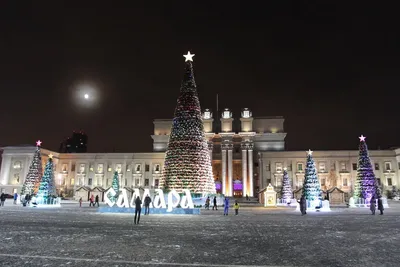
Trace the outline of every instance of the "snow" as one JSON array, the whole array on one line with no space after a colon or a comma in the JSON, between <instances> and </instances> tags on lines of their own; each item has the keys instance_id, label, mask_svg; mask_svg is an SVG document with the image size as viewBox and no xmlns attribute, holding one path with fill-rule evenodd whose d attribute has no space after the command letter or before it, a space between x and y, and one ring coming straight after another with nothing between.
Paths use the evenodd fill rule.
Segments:
<instances>
[{"instance_id":1,"label":"snow","mask_svg":"<svg viewBox=\"0 0 400 267\"><path fill-rule=\"evenodd\" d=\"M395 205L391 203L391 209L385 210L385 215L371 216L368 209L334 209L328 213L312 213L302 216L292 208L241 208L237 217L231 208L229 216L223 216L223 209L202 211L202 215L157 215L141 216L140 225L133 225L133 214L98 214L96 208L80 208L73 205L52 209L22 207L15 205L0 207L1 238L0 251L0 266L155 266L160 265L171 266L276 266L397 266L400 259L397 245L400 240L400 204Z\"/></svg>"}]
</instances>

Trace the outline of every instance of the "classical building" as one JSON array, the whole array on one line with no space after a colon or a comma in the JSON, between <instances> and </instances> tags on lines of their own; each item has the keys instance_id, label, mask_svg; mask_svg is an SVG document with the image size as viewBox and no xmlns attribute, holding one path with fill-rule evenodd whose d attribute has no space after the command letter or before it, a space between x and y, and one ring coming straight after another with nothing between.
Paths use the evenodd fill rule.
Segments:
<instances>
[{"instance_id":1,"label":"classical building","mask_svg":"<svg viewBox=\"0 0 400 267\"><path fill-rule=\"evenodd\" d=\"M281 185L283 168L287 168L294 190L300 190L303 182L306 157L306 151L285 151L285 144L284 117L253 117L250 109L243 109L239 119L233 117L232 112L228 109L223 110L221 117L214 120L212 112L207 109L203 113L203 121L212 160L214 178L217 191L226 195L238 197L245 196L257 196L257 192L265 188L271 183L278 192ZM87 197L91 191L100 192L111 187L114 170L120 174L120 186L128 189L139 187L153 189L158 188L164 161L164 153L166 149L171 128L172 120L156 119L154 123L153 144L153 152L147 153L59 153L42 149L42 160L44 166L50 153L54 154L55 178L58 186L57 191L63 194ZM349 151L315 151L313 155L318 169L320 182L323 190L328 191L334 188L347 193L351 193L355 181L358 156L358 149ZM0 191L8 193L19 192L29 168L35 150L35 146L15 146L13 147L4 147L0 172ZM375 174L383 188L387 190L400 183L400 148L391 150L370 150L371 161L375 169ZM357 148L357 137L355 137L355 145Z\"/></svg>"}]
</instances>

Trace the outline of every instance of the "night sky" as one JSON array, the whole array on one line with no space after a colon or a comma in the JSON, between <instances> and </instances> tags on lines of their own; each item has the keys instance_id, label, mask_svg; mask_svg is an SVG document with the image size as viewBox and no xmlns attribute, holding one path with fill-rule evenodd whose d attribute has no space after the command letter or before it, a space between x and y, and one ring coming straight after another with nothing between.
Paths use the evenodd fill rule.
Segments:
<instances>
[{"instance_id":1,"label":"night sky","mask_svg":"<svg viewBox=\"0 0 400 267\"><path fill-rule=\"evenodd\" d=\"M274 3L261 5L263 1L195 1L140 1L127 1L122 6L123 1L31 1L0 1L0 86L1 90L0 123L0 146L34 144L37 139L42 139L44 148L58 150L60 142L75 130L83 129L89 136L89 152L144 152L152 150L153 118L172 118L184 69L184 55L189 49L194 55L194 69L202 108L216 109L216 95L219 94L219 108L232 108L234 117L239 118L240 108L249 107L255 116L285 116L287 150L315 150L358 149L358 135L365 134L370 149L400 146L399 100L396 94L400 87L400 45L398 16L396 7L382 6L376 1L372 5L347 2L343 5L335 4L302 4L297 0L295 5ZM94 104L85 104L75 96L81 87L89 85L97 90L93 93L99 100Z\"/></svg>"}]
</instances>

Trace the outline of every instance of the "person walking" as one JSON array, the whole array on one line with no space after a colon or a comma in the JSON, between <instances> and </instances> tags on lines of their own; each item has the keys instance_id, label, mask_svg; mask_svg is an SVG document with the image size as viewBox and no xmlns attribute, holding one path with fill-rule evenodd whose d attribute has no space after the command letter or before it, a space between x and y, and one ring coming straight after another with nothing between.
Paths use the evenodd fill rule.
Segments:
<instances>
[{"instance_id":1,"label":"person walking","mask_svg":"<svg viewBox=\"0 0 400 267\"><path fill-rule=\"evenodd\" d=\"M300 201L298 201L300 208L300 209L302 216L308 214L306 213L307 207L307 202L305 197L303 196L301 196Z\"/></svg>"},{"instance_id":2,"label":"person walking","mask_svg":"<svg viewBox=\"0 0 400 267\"><path fill-rule=\"evenodd\" d=\"M139 224L140 219L141 209L142 202L139 196L138 196L135 201L135 211L134 224Z\"/></svg>"},{"instance_id":3,"label":"person walking","mask_svg":"<svg viewBox=\"0 0 400 267\"><path fill-rule=\"evenodd\" d=\"M80 206L81 208L82 206L82 196L79 200Z\"/></svg>"},{"instance_id":4,"label":"person walking","mask_svg":"<svg viewBox=\"0 0 400 267\"><path fill-rule=\"evenodd\" d=\"M90 200L90 202L89 206L91 207L93 204L93 208L95 206L94 201L94 195L92 194L89 200Z\"/></svg>"},{"instance_id":5,"label":"person walking","mask_svg":"<svg viewBox=\"0 0 400 267\"><path fill-rule=\"evenodd\" d=\"M210 197L207 197L205 206L207 210L209 210L210 204Z\"/></svg>"},{"instance_id":6,"label":"person walking","mask_svg":"<svg viewBox=\"0 0 400 267\"><path fill-rule=\"evenodd\" d=\"M95 202L94 207L97 202L97 204L98 208L99 206L99 197L97 194L95 198Z\"/></svg>"},{"instance_id":7,"label":"person walking","mask_svg":"<svg viewBox=\"0 0 400 267\"><path fill-rule=\"evenodd\" d=\"M378 198L378 210L380 211L380 215L383 215L384 208L383 205L382 198Z\"/></svg>"},{"instance_id":8,"label":"person walking","mask_svg":"<svg viewBox=\"0 0 400 267\"><path fill-rule=\"evenodd\" d=\"M213 211L215 207L215 210L219 210L217 208L217 200L216 196L214 196L213 203Z\"/></svg>"},{"instance_id":9,"label":"person walking","mask_svg":"<svg viewBox=\"0 0 400 267\"><path fill-rule=\"evenodd\" d=\"M146 195L146 196L144 200L145 211L145 215L148 215L149 213L149 207L152 200L151 199L149 195Z\"/></svg>"},{"instance_id":10,"label":"person walking","mask_svg":"<svg viewBox=\"0 0 400 267\"><path fill-rule=\"evenodd\" d=\"M370 208L372 215L375 215L376 207L376 200L374 195L372 198L371 196L370 204Z\"/></svg>"},{"instance_id":11,"label":"person walking","mask_svg":"<svg viewBox=\"0 0 400 267\"><path fill-rule=\"evenodd\" d=\"M224 202L224 216L228 216L229 206L229 200L226 196Z\"/></svg>"},{"instance_id":12,"label":"person walking","mask_svg":"<svg viewBox=\"0 0 400 267\"><path fill-rule=\"evenodd\" d=\"M0 206L4 206L5 200L6 200L6 196L3 192L0 196Z\"/></svg>"},{"instance_id":13,"label":"person walking","mask_svg":"<svg viewBox=\"0 0 400 267\"><path fill-rule=\"evenodd\" d=\"M239 205L236 199L234 206L235 211L235 215L238 215L239 207Z\"/></svg>"},{"instance_id":14,"label":"person walking","mask_svg":"<svg viewBox=\"0 0 400 267\"><path fill-rule=\"evenodd\" d=\"M14 193L14 203L12 204L17 204L17 202L18 194L16 193Z\"/></svg>"}]
</instances>

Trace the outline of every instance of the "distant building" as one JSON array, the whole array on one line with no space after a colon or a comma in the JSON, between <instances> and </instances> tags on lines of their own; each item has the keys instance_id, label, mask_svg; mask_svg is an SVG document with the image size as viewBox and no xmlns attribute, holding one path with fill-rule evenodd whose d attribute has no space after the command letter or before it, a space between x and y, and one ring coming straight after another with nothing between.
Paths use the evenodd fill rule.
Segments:
<instances>
[{"instance_id":1,"label":"distant building","mask_svg":"<svg viewBox=\"0 0 400 267\"><path fill-rule=\"evenodd\" d=\"M87 145L88 137L84 132L80 131L81 132L76 132L74 131L71 137L69 137L64 141L60 144L59 153L86 153L87 151Z\"/></svg>"}]
</instances>

